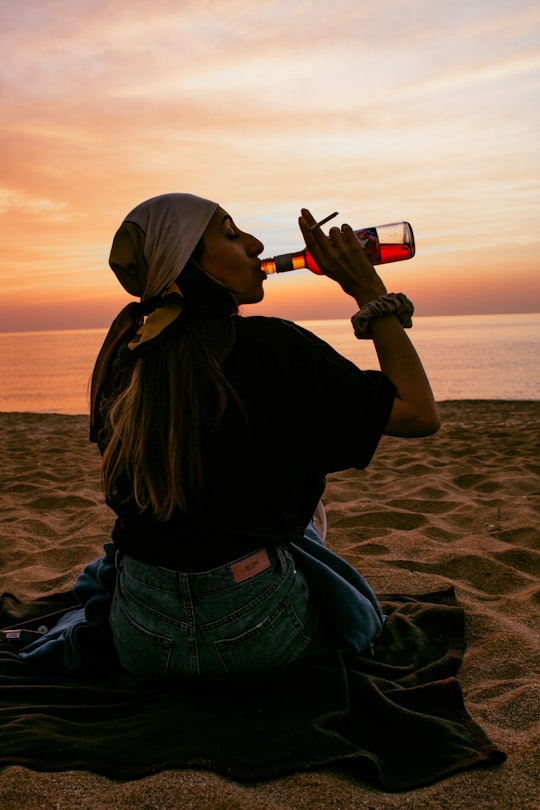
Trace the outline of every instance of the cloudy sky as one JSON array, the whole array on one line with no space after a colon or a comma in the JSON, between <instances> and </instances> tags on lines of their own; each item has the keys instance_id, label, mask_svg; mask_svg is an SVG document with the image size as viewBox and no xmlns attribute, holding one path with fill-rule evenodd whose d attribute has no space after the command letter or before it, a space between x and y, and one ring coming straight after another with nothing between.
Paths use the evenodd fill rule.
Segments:
<instances>
[{"instance_id":1,"label":"cloudy sky","mask_svg":"<svg viewBox=\"0 0 540 810\"><path fill-rule=\"evenodd\" d=\"M420 314L539 311L540 299L540 6L533 0L454 0L451 4L425 0L333 0L329 4L288 0L23 0L0 0L1 90L0 244L4 294L0 302L0 331L106 326L127 297L106 265L112 236L126 213L143 198L170 191L186 191L219 200L241 227L263 239L267 256L302 246L296 222L300 206L307 205L318 218L338 209L339 219L358 227L405 219L413 223L418 253L412 261L380 268L387 285L412 297ZM355 304L329 282L305 272L267 279L265 299L256 311L299 319L349 316Z\"/></svg>"}]
</instances>

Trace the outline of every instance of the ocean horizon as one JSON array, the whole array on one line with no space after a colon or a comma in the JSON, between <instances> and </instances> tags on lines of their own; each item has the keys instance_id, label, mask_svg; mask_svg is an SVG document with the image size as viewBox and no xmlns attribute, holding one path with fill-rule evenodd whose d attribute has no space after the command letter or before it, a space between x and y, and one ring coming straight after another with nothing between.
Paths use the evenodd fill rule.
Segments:
<instances>
[{"instance_id":1,"label":"ocean horizon","mask_svg":"<svg viewBox=\"0 0 540 810\"><path fill-rule=\"evenodd\" d=\"M487 399L514 400L540 400L540 313L520 314L490 315L417 316L409 334L424 363L437 401ZM0 411L73 414L88 414L89 380L95 359L107 328L73 330L55 330L39 332L0 332ZM349 319L297 321L324 340L362 369L379 368L372 342L355 340Z\"/></svg>"}]
</instances>

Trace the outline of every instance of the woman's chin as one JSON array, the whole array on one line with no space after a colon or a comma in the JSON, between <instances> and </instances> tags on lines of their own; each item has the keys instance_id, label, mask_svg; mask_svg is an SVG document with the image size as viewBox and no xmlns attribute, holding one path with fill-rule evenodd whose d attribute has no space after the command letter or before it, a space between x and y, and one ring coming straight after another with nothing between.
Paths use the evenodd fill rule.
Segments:
<instances>
[{"instance_id":1,"label":"woman's chin","mask_svg":"<svg viewBox=\"0 0 540 810\"><path fill-rule=\"evenodd\" d=\"M234 295L235 300L238 306L240 306L258 303L263 300L264 296L264 291L262 288L258 294L254 294L250 296L246 295Z\"/></svg>"}]
</instances>

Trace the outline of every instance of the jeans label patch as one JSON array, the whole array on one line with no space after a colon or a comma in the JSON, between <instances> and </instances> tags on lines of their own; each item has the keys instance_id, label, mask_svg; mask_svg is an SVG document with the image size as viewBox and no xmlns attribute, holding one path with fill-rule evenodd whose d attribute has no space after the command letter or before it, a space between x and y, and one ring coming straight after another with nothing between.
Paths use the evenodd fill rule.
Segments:
<instances>
[{"instance_id":1,"label":"jeans label patch","mask_svg":"<svg viewBox=\"0 0 540 810\"><path fill-rule=\"evenodd\" d=\"M265 548L231 565L231 570L236 583L242 582L271 567L271 563Z\"/></svg>"}]
</instances>

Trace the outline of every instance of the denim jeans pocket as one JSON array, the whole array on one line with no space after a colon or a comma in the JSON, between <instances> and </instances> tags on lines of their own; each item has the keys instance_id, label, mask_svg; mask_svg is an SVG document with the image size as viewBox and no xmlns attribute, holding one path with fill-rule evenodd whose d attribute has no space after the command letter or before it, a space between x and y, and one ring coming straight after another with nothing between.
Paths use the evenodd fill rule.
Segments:
<instances>
[{"instance_id":1,"label":"denim jeans pocket","mask_svg":"<svg viewBox=\"0 0 540 810\"><path fill-rule=\"evenodd\" d=\"M224 632L222 638L214 641L215 650L223 666L224 671L231 674L252 671L283 668L291 664L303 655L309 648L313 642L312 634L297 613L290 598L286 597L276 609L265 616L262 621L250 624L243 632L227 637Z\"/></svg>"},{"instance_id":2,"label":"denim jeans pocket","mask_svg":"<svg viewBox=\"0 0 540 810\"><path fill-rule=\"evenodd\" d=\"M159 676L168 674L173 642L172 638L152 630L146 621L144 626L138 622L124 611L116 593L111 606L110 620L115 648L121 665L127 671L138 675Z\"/></svg>"}]
</instances>

